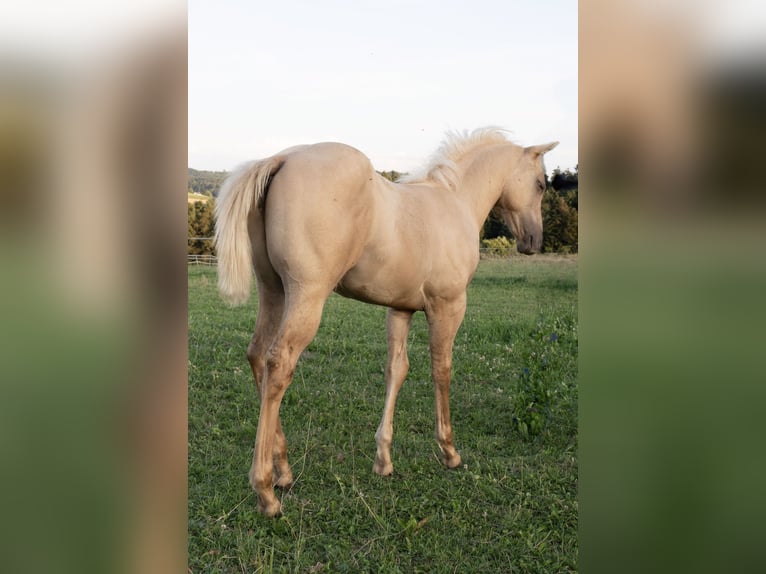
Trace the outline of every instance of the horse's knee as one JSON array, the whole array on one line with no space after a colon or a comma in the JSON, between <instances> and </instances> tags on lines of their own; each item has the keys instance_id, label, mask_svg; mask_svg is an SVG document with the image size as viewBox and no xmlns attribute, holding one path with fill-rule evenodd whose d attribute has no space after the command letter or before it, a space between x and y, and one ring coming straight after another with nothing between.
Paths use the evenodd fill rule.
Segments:
<instances>
[{"instance_id":1,"label":"horse's knee","mask_svg":"<svg viewBox=\"0 0 766 574\"><path fill-rule=\"evenodd\" d=\"M409 362L406 354L402 356L394 358L388 366L387 377L399 384L404 381L409 370Z\"/></svg>"},{"instance_id":2,"label":"horse's knee","mask_svg":"<svg viewBox=\"0 0 766 574\"><path fill-rule=\"evenodd\" d=\"M433 366L432 373L435 382L438 383L449 382L451 375L451 361L443 361Z\"/></svg>"}]
</instances>

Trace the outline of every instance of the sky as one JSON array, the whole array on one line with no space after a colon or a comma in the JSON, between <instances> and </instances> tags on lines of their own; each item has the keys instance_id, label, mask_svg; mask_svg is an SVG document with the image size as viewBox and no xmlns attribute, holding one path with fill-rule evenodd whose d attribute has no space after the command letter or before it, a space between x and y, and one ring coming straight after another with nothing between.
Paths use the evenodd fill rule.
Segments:
<instances>
[{"instance_id":1,"label":"sky","mask_svg":"<svg viewBox=\"0 0 766 574\"><path fill-rule=\"evenodd\" d=\"M340 141L364 151L378 170L411 171L424 163L436 149L447 131L461 131L491 125L509 129L510 139L524 146L560 140L560 145L546 156L546 168L572 168L578 163L577 130L577 2L573 0L534 2L518 0L281 0L277 3L247 0L190 1L188 5L189 31L189 168L226 171L245 161L266 157L293 145L323 141Z\"/></svg>"}]
</instances>

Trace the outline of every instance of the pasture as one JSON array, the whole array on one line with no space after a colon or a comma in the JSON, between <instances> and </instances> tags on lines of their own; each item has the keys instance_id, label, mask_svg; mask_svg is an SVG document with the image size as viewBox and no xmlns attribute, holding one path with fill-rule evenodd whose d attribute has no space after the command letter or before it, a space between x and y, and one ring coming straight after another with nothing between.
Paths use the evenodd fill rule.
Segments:
<instances>
[{"instance_id":1,"label":"pasture","mask_svg":"<svg viewBox=\"0 0 766 574\"><path fill-rule=\"evenodd\" d=\"M189 267L189 572L567 572L577 568L577 258L537 256L482 261L469 289L467 314L455 340L451 407L455 443L464 465L449 471L441 465L434 435L434 393L430 375L427 327L422 312L415 315L409 337L410 372L397 400L392 451L394 476L381 478L373 473L375 438L385 395L383 376L386 354L385 309L332 295L326 304L320 330L300 360L280 410L295 482L290 492L278 491L285 515L275 520L259 514L247 476L258 422L258 397L245 353L255 321L257 297L241 308L228 308L217 295L215 268Z\"/></svg>"}]
</instances>

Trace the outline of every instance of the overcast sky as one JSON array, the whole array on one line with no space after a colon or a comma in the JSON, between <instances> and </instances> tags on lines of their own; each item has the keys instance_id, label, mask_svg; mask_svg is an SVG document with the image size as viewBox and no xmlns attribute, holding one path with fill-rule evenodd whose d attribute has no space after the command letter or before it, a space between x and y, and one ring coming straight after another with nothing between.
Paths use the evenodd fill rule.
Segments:
<instances>
[{"instance_id":1,"label":"overcast sky","mask_svg":"<svg viewBox=\"0 0 766 574\"><path fill-rule=\"evenodd\" d=\"M355 146L370 157L377 170L409 171L423 163L439 144L445 132L494 125L512 130L511 138L524 146L558 140L562 143L545 157L547 167L573 168L578 161L577 134L577 2L573 0L530 1L518 0L282 0L275 2L245 0L189 1L189 167L225 171L246 160L268 156L292 145L322 141L338 141Z\"/></svg>"}]
</instances>

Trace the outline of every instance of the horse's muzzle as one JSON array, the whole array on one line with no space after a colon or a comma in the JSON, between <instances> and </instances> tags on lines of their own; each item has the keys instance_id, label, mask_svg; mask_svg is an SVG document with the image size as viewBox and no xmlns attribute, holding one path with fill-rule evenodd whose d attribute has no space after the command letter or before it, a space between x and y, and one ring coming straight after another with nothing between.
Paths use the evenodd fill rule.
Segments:
<instances>
[{"instance_id":1,"label":"horse's muzzle","mask_svg":"<svg viewBox=\"0 0 766 574\"><path fill-rule=\"evenodd\" d=\"M519 253L530 255L540 252L542 244L542 237L529 234L517 241L517 249Z\"/></svg>"}]
</instances>

